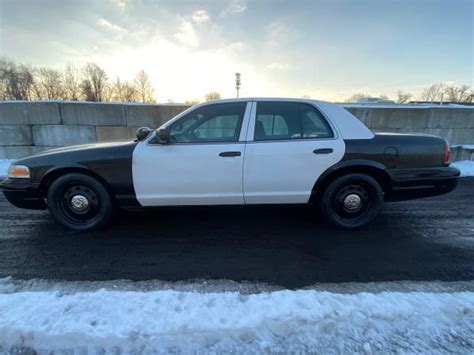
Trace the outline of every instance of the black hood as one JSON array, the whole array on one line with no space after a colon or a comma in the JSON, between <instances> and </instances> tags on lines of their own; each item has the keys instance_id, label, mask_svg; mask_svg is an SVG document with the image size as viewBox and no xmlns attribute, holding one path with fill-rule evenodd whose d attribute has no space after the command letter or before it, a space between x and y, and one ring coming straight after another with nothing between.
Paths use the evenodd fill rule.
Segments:
<instances>
[{"instance_id":1,"label":"black hood","mask_svg":"<svg viewBox=\"0 0 474 355\"><path fill-rule=\"evenodd\" d=\"M66 147L50 150L28 157L15 161L16 164L25 165L30 168L31 176L32 181L41 181L43 177L52 171L59 169L83 169L91 171L103 177L113 180L110 176L116 174L122 174L131 175L131 165L133 152L137 142L132 141L128 142L99 143Z\"/></svg>"},{"instance_id":2,"label":"black hood","mask_svg":"<svg viewBox=\"0 0 474 355\"><path fill-rule=\"evenodd\" d=\"M59 154L68 153L79 151L96 150L108 149L127 146L137 143L133 141L123 141L119 142L107 142L86 144L61 147L51 149L41 152L34 154L30 157L37 157L42 156L54 154L53 155ZM26 159L31 158L27 157Z\"/></svg>"}]
</instances>

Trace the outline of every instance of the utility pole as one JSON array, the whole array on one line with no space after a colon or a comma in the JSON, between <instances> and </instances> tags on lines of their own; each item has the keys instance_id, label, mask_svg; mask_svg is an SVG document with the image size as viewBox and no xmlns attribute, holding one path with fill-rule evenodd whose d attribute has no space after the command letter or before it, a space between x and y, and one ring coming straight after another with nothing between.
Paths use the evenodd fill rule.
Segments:
<instances>
[{"instance_id":1,"label":"utility pole","mask_svg":"<svg viewBox=\"0 0 474 355\"><path fill-rule=\"evenodd\" d=\"M235 81L236 93L238 99L239 97L239 92L241 85L241 74L237 72L236 74L235 72Z\"/></svg>"}]
</instances>

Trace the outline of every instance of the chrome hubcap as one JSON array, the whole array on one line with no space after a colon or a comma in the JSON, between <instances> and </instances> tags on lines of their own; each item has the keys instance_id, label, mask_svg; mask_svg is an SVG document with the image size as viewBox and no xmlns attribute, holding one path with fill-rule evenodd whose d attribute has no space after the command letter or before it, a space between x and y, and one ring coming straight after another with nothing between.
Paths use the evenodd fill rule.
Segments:
<instances>
[{"instance_id":1,"label":"chrome hubcap","mask_svg":"<svg viewBox=\"0 0 474 355\"><path fill-rule=\"evenodd\" d=\"M75 211L80 213L86 211L89 207L89 201L85 196L81 195L78 194L73 196L70 201L71 208Z\"/></svg>"},{"instance_id":2,"label":"chrome hubcap","mask_svg":"<svg viewBox=\"0 0 474 355\"><path fill-rule=\"evenodd\" d=\"M360 208L361 204L361 199L359 195L355 194L349 194L349 195L345 197L343 203L344 203L344 207L349 211L354 211Z\"/></svg>"}]
</instances>

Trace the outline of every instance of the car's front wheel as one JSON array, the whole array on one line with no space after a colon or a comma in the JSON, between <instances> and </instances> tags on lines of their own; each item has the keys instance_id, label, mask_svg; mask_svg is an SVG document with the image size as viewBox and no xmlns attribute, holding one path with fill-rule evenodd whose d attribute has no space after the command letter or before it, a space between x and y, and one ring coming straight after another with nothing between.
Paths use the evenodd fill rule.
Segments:
<instances>
[{"instance_id":1,"label":"car's front wheel","mask_svg":"<svg viewBox=\"0 0 474 355\"><path fill-rule=\"evenodd\" d=\"M78 173L70 173L62 176L53 181L48 190L47 196L48 206L51 214L55 220L69 229L79 231L95 229L105 226L111 217L113 208L111 198L109 193L102 183L90 176Z\"/></svg>"},{"instance_id":2,"label":"car's front wheel","mask_svg":"<svg viewBox=\"0 0 474 355\"><path fill-rule=\"evenodd\" d=\"M337 178L328 186L324 192L321 203L322 211L326 220L333 225L342 229L356 229L366 225L374 219L379 213L382 207L384 198L382 189L379 183L373 178L365 174L351 173Z\"/></svg>"}]
</instances>

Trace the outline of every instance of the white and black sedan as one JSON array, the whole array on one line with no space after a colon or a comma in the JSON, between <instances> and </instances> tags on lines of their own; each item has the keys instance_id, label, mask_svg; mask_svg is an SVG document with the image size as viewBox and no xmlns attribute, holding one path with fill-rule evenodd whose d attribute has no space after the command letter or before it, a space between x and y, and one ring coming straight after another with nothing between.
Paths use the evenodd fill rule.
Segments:
<instances>
[{"instance_id":1,"label":"white and black sedan","mask_svg":"<svg viewBox=\"0 0 474 355\"><path fill-rule=\"evenodd\" d=\"M197 205L314 204L327 221L340 228L352 229L364 226L376 217L385 201L397 201L447 193L456 187L460 171L450 166L450 146L441 138L427 135L375 134L353 115L340 106L323 101L288 99L235 99L214 101L193 106L154 131L145 128L137 130L137 141L76 146L52 150L16 161L9 169L8 177L0 183L6 198L15 206L34 209L49 209L55 220L74 231L105 227L115 208Z\"/></svg>"}]
</instances>

